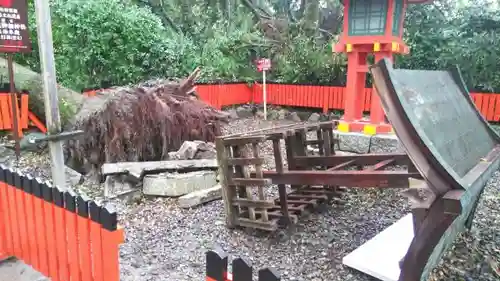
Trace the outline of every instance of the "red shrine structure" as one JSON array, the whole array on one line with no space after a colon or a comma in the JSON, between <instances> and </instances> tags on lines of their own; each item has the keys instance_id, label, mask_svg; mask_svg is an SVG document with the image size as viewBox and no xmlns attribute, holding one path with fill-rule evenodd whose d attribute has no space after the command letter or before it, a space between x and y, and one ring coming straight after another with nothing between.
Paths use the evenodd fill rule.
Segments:
<instances>
[{"instance_id":1,"label":"red shrine structure","mask_svg":"<svg viewBox=\"0 0 500 281\"><path fill-rule=\"evenodd\" d=\"M375 62L386 57L393 61L393 54L409 54L409 47L402 41L404 16L408 5L429 3L434 0L344 0L344 11L343 32L339 41L334 47L334 52L343 52L347 53L348 62L345 101L345 111L343 119L339 125L338 130L346 132L363 132L370 135L381 133L392 133L392 128L385 120L385 116L375 89L371 97L370 120L363 120L364 91L368 69L368 56L373 55Z\"/></svg>"}]
</instances>

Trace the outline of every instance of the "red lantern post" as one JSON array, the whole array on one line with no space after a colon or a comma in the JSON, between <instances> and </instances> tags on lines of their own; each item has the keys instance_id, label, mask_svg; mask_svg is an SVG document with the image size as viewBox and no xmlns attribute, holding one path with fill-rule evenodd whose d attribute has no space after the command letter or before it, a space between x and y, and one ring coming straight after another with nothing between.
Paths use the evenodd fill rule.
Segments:
<instances>
[{"instance_id":1,"label":"red lantern post","mask_svg":"<svg viewBox=\"0 0 500 281\"><path fill-rule=\"evenodd\" d=\"M364 120L362 115L364 102L363 97L368 69L367 55L372 54L376 62L385 57L393 59L393 54L409 54L409 47L402 41L404 16L408 4L420 4L432 2L434 0L344 0L344 13L343 32L339 41L334 47L334 52L346 52L348 59L347 80L345 96L345 110L343 119L339 126L339 130L347 132L364 132L370 135L381 133L388 133L392 131L391 126L385 122L385 116L375 89L374 89L371 97L370 120Z\"/></svg>"}]
</instances>

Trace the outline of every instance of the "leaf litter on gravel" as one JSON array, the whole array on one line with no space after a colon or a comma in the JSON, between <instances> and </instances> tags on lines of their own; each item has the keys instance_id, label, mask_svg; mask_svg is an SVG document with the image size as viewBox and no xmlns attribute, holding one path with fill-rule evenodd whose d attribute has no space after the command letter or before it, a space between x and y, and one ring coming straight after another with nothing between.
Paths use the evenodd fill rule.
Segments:
<instances>
[{"instance_id":1,"label":"leaf litter on gravel","mask_svg":"<svg viewBox=\"0 0 500 281\"><path fill-rule=\"evenodd\" d=\"M226 229L222 201L214 201L191 210L185 210L178 207L175 200L167 198L145 199L130 204L119 200L114 200L108 203L115 205L119 211L120 224L124 226L126 239L120 250L121 280L126 281L168 280L177 281L204 279L206 251L219 247L229 253L231 258L242 257L250 261L256 269L272 266L282 274L282 280L298 281L373 280L373 278L342 265L342 258L409 212L407 201L399 195L397 190L387 190L352 188L346 193L347 204L328 206L320 212L316 212L302 218L292 231L284 231L271 235L256 231ZM497 172L487 185L478 208L472 231L460 236L454 244L453 249L447 252L440 264L434 271L430 280L461 280L488 281L499 280L498 269L500 258L500 198L498 184L500 178ZM26 173L33 173L46 179L50 178L50 162L47 154L33 153L23 153L21 160L17 165ZM288 121L267 121L256 119L241 119L231 123L223 129L225 134L239 133L256 129L292 123ZM101 200L101 187L86 183L73 188L89 195L92 199ZM266 144L261 153L269 157L273 148ZM274 166L273 161L268 161L268 169Z\"/></svg>"}]
</instances>

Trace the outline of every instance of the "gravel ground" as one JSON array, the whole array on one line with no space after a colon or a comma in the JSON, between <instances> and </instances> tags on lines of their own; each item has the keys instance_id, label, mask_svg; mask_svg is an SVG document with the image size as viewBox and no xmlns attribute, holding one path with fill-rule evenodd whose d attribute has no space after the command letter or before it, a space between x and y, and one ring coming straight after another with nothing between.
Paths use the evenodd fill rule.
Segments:
<instances>
[{"instance_id":1,"label":"gravel ground","mask_svg":"<svg viewBox=\"0 0 500 281\"><path fill-rule=\"evenodd\" d=\"M153 199L142 199L130 204L118 201L110 202L119 210L121 223L125 229L126 241L121 248L121 280L126 281L168 280L177 281L204 279L205 251L219 247L229 253L231 257L243 257L251 261L255 269L270 267L277 269L285 281L300 280L309 281L332 280L373 280L365 275L343 266L341 261L344 256L408 213L407 201L394 190L350 189L346 196L347 204L340 206L330 206L301 220L294 230L272 235L242 230L229 230L225 227L222 201L215 201L191 210L185 210L178 207L175 200L163 198ZM500 176L498 172L490 181L481 200L472 232L457 240L453 250L448 253L430 280L500 280L500 273L497 264L500 259L500 196L498 190ZM34 173L45 178L50 172L46 156L28 153L21 157L25 172L31 172L33 166L38 166ZM247 119L233 122L227 127L225 133L236 133L276 125L276 121L270 122L259 120ZM84 184L75 188L100 201L100 191L96 187ZM265 146L262 151L265 155L271 151ZM281 125L287 121L278 121Z\"/></svg>"}]
</instances>

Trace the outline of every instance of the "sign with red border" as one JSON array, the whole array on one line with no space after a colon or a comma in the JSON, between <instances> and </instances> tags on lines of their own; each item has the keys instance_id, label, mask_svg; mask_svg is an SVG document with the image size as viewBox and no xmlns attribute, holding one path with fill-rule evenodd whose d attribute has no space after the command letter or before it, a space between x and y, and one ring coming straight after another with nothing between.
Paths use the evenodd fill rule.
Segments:
<instances>
[{"instance_id":1,"label":"sign with red border","mask_svg":"<svg viewBox=\"0 0 500 281\"><path fill-rule=\"evenodd\" d=\"M258 71L266 71L270 69L271 67L271 63L270 59L264 58L263 59L259 59L257 63L257 67Z\"/></svg>"}]
</instances>

